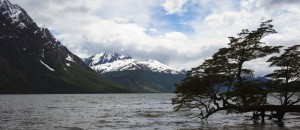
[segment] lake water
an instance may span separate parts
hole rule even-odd
[[[209,118],[207,121],[196,118],[197,112],[186,111],[174,112],[170,99],[175,95],[173,94],[60,94],[46,95],[0,95],[0,129],[53,129],[71,130],[92,129],[129,129],[145,130],[160,129],[164,130],[183,129],[260,129],[268,129],[272,130],[281,129],[300,129],[300,122],[299,115],[295,114],[287,114],[285,120],[285,127],[279,127],[271,120],[267,120],[264,126],[258,122],[256,123],[249,119],[252,113],[234,114],[225,115],[225,113],[218,113]]]

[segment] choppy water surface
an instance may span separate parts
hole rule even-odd
[[[172,129],[270,129],[274,130],[279,129],[293,129],[300,128],[300,122],[299,115],[295,114],[290,114],[286,115],[285,124],[284,128],[278,127],[274,121],[267,120],[264,126],[259,123],[254,123],[250,120],[246,120],[251,113],[240,114],[240,115],[235,114],[225,115],[225,113],[217,113],[205,121],[195,118],[196,114],[195,112],[183,112],[185,111],[177,112],[172,111],[173,107],[170,100],[175,94],[59,94],[57,95],[0,95],[0,129],[75,129],[134,129],[161,129],[165,130]]]

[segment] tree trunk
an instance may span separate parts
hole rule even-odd
[[[261,122],[264,123],[266,121],[264,119],[265,115],[265,111],[261,111],[260,116],[261,114]]]
[[[276,116],[277,114],[278,124],[279,126],[283,126],[283,124],[282,120],[285,114],[285,112],[283,111],[277,111],[277,112]]]

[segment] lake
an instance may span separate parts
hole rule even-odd
[[[66,130],[97,129],[129,129],[145,130],[160,129],[164,130],[183,129],[260,129],[270,129],[274,130],[278,129],[300,129],[300,122],[299,115],[295,114],[287,114],[284,121],[285,123],[284,127],[278,127],[274,120],[266,120],[265,126],[260,124],[262,123],[248,120],[253,113],[233,114],[218,113],[209,118],[207,121],[196,118],[198,112],[194,111],[185,111],[175,112],[174,113],[170,98],[174,97],[174,94],[48,94],[42,94],[40,95],[0,95],[0,129],[57,129]]]

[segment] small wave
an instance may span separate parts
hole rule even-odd
[[[79,127],[66,127],[62,126],[59,126],[55,127],[55,129],[60,130],[85,130]]]

